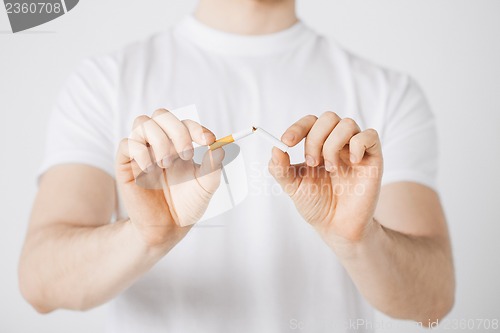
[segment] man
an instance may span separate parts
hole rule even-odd
[[[454,303],[454,279],[450,245],[445,219],[435,188],[437,154],[435,126],[432,114],[418,86],[408,77],[378,67],[347,52],[316,34],[296,19],[294,1],[200,0],[196,13],[170,30],[116,53],[86,61],[67,82],[50,122],[45,161],[20,266],[20,285],[23,295],[42,314],[60,308],[85,310],[112,300],[110,332],[279,332],[302,328],[309,332],[346,332],[352,319],[372,319],[372,306],[391,316],[428,323],[444,316]],[[214,218],[221,227],[193,229],[219,186],[223,148],[206,153],[202,165],[192,164],[193,144],[210,145],[219,136],[257,124],[273,133],[283,133],[281,139],[300,160],[291,166],[289,154],[262,146],[254,140],[242,140],[241,147],[249,173],[250,190],[247,199],[232,210]],[[139,172],[146,175],[159,171],[166,178],[161,189],[147,189],[135,182]],[[199,123],[167,111],[195,103],[200,113]],[[197,179],[170,187],[169,182],[185,172]],[[282,194],[262,189],[280,183]],[[267,167],[273,179],[262,171]]]

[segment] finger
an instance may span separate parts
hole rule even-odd
[[[143,135],[145,136],[146,142],[150,145],[153,152],[154,157],[153,157],[158,166],[161,167],[166,168],[177,158],[175,150],[172,142],[161,128],[153,119],[145,122],[141,125],[143,128]]]
[[[360,128],[354,120],[350,118],[343,118],[333,130],[328,137],[323,147],[323,155],[325,162],[325,169],[330,172],[334,166],[338,166],[340,163],[340,152],[346,144],[348,144],[351,138],[355,135],[360,132]]]
[[[192,139],[190,134],[184,123],[179,120],[175,115],[168,111],[164,109],[159,109],[153,113],[152,117],[154,120],[162,129],[172,141],[176,151],[181,159],[186,160],[190,160],[193,156],[193,150]]]
[[[225,154],[224,149],[217,149],[215,150],[207,150],[203,157],[201,165],[197,168],[196,172],[196,176],[199,183],[202,188],[210,194],[215,193],[220,183],[221,176],[222,162],[224,158]]]
[[[143,124],[151,120],[151,118],[145,115],[140,115],[134,119],[134,122],[132,127],[132,131],[129,136],[129,138],[138,142],[140,142],[146,145],[147,145],[147,142],[146,137],[144,131]]]
[[[314,124],[306,137],[305,146],[304,152],[307,165],[313,167],[317,166],[320,162],[324,143],[337,124],[342,120],[336,113],[332,112],[324,112],[318,119]]]
[[[287,145],[287,146],[292,147],[296,145],[304,138],[305,138],[316,121],[317,117],[313,115],[309,115],[302,118],[296,122],[287,129],[282,136],[281,141]]]
[[[295,193],[296,187],[296,174],[292,171],[294,170],[290,163],[290,158],[288,154],[283,152],[279,149],[273,146],[272,153],[272,158],[268,165],[268,169],[270,173],[276,180],[287,194],[292,195],[290,194]]]
[[[121,183],[127,183],[131,182],[135,180],[137,175],[143,172],[142,171],[136,162],[131,159],[128,147],[128,139],[124,137],[119,143],[115,160],[115,167],[116,179]]]
[[[177,152],[171,139],[166,135],[165,136],[165,142],[166,150],[165,148],[166,154],[163,158],[160,166],[166,169],[170,167],[175,161],[175,160],[179,158],[179,156]]]
[[[154,156],[152,159],[156,162],[159,167],[166,168],[172,164],[177,157],[177,154],[171,140],[168,137],[158,124],[148,116],[143,115],[138,117],[134,120],[133,129],[130,138],[147,146],[150,146]]]
[[[368,129],[364,131],[355,135],[351,138],[349,142],[350,156],[350,162],[354,164],[361,162],[365,154],[369,155],[378,156],[381,152],[381,146],[377,130],[372,129]]]
[[[130,163],[131,159],[130,154],[128,147],[128,138],[125,138],[120,141],[118,148],[116,160],[117,165],[124,165]]]
[[[189,119],[187,119],[182,121],[182,122],[188,130],[193,141],[201,145],[209,145],[214,142],[216,138],[213,132],[196,122]]]
[[[119,146],[117,160],[118,164],[121,166],[125,165],[129,163],[133,160],[135,161],[142,171],[147,172],[151,171],[153,164],[147,147],[143,143],[130,139],[126,138],[121,141]]]

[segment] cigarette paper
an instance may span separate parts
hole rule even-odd
[[[222,138],[217,140],[212,144],[209,146],[210,150],[214,150],[221,147],[236,141],[245,137],[249,135],[253,134],[255,128],[253,127],[249,127],[251,128],[234,133]]]
[[[251,127],[247,129],[233,134],[232,135],[234,139],[234,141],[236,141],[252,134],[253,134],[254,131],[254,127]]]
[[[261,128],[255,128],[255,133],[259,135],[271,143],[271,144],[286,153],[289,147],[282,142],[280,140],[273,136],[269,133]]]

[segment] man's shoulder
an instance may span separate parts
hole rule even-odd
[[[396,119],[416,110],[431,117],[425,95],[419,84],[408,73],[384,66],[357,54],[341,46],[334,41],[329,41],[328,46],[334,69],[331,75],[337,75],[345,90],[345,94],[356,107],[356,112],[363,114],[363,118],[372,120],[369,126],[381,128],[384,126],[383,122],[389,119]]]
[[[105,53],[100,53],[83,59],[83,63],[87,62],[104,65],[113,63],[117,65],[133,61],[146,61],[155,55],[160,50],[164,49],[166,45],[168,45],[172,38],[170,30],[155,33],[138,40],[130,42],[119,48]]]
[[[354,84],[364,86],[377,87],[381,89],[389,89],[406,85],[411,79],[408,73],[380,64],[364,56],[360,55],[341,45],[333,39],[325,38],[326,43],[328,46],[329,53],[337,67],[337,70],[350,78]]]

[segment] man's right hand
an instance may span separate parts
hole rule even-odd
[[[209,145],[215,141],[215,134],[192,120],[180,120],[167,110],[159,109],[150,117],[144,115],[136,118],[129,138],[123,139],[120,144],[116,161],[116,179],[128,216],[144,241],[151,246],[176,243],[186,235],[192,225],[201,218],[220,183],[221,164],[224,157],[224,150],[218,149],[213,151],[207,150],[200,166],[193,161],[193,142],[202,145]]]
[[[203,145],[210,144],[216,139],[212,133],[195,122],[187,120],[181,122],[172,114],[165,110],[157,110],[152,117],[141,116],[136,119],[130,137],[121,142],[116,161],[116,181],[106,172],[96,167],[77,163],[65,163],[51,167],[41,178],[19,266],[19,278],[22,295],[40,312],[46,313],[59,308],[85,310],[107,302],[127,288],[151,268],[186,235],[190,228],[182,226],[191,225],[200,219],[220,182],[221,162],[225,152],[221,149],[207,151],[200,166],[193,162],[193,141]],[[115,184],[119,187],[129,219],[109,223],[117,204]]]

